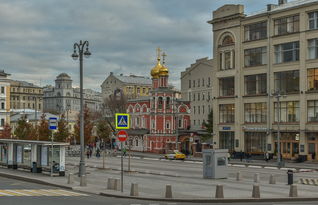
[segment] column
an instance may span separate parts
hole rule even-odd
[[[60,154],[59,169],[59,175],[61,176],[65,176],[65,146],[60,146]]]
[[[31,169],[32,171],[33,163],[37,163],[38,162],[37,157],[37,145],[35,144],[31,144],[31,162],[30,167],[31,165]],[[37,165],[38,167],[38,164]]]
[[[9,168],[13,168],[13,158],[14,152],[13,143],[8,143],[7,157],[8,161],[7,167]]]

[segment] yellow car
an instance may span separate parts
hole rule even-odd
[[[184,160],[186,157],[186,155],[182,153],[177,150],[172,150],[174,151],[168,151],[168,153],[164,156],[166,160],[167,159],[177,159]]]

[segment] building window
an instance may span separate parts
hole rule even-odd
[[[166,129],[170,129],[170,121],[167,121],[166,124]]]
[[[235,115],[235,109],[234,104],[220,104],[219,107],[219,115],[220,123],[234,123],[235,117],[234,119]]]
[[[267,36],[267,22],[265,21],[266,22],[262,22],[249,25],[245,26],[245,41],[249,41],[256,40],[265,39]]]
[[[170,109],[170,97],[167,97],[166,100],[166,109]]]
[[[308,13],[309,24],[309,28],[310,30],[314,29],[317,29],[318,27],[318,11],[314,11],[316,12],[312,12]]]
[[[195,115],[196,113],[196,106],[193,106],[193,111]]]
[[[266,152],[266,133],[264,132],[245,132],[245,152],[250,153],[257,154],[261,154],[265,152]]]
[[[200,93],[196,93],[198,94],[198,96],[197,100],[200,101]]]
[[[244,57],[245,67],[253,66],[264,65],[266,64],[267,58],[267,51],[266,47],[260,47],[258,48],[248,49],[244,50]]]
[[[160,97],[158,99],[158,109],[162,109],[163,103],[163,99],[164,98]]]
[[[202,95],[202,99],[204,102],[205,98],[205,93],[203,91]]]
[[[1,102],[1,109],[5,109],[5,103],[3,102]]]
[[[277,18],[274,22],[275,31],[275,35],[282,35],[290,33],[298,32],[299,30],[299,15],[295,15],[295,16],[286,17],[278,19]]]
[[[219,81],[220,92],[220,96],[234,96],[234,77],[227,77],[225,78],[220,78]]]
[[[314,69],[308,69],[307,73],[308,89],[309,90],[318,90],[318,69],[316,68],[312,68]]]
[[[275,89],[276,91],[280,91],[282,93],[292,93],[299,92],[299,70],[296,70],[292,71],[278,72],[274,73],[275,81]]]
[[[189,88],[191,88],[191,80],[189,80]]]
[[[307,110],[308,122],[318,122],[318,100],[310,100],[309,102],[308,100],[307,106]]]
[[[288,102],[280,102],[280,122],[299,122],[299,114],[300,116],[299,109],[299,102],[297,101],[290,101]],[[278,122],[277,103],[275,101],[274,106],[275,118],[275,122]]]
[[[4,94],[5,92],[5,87],[1,87],[1,93]]]
[[[226,70],[233,69],[234,67],[235,58],[234,57],[234,51],[230,50],[228,51],[224,51],[220,53],[220,70]]]
[[[299,41],[295,42],[292,42],[283,44],[275,45],[275,55],[276,63],[290,62],[299,60]]]
[[[312,39],[308,40],[308,59],[317,59],[318,57],[318,39],[316,38],[317,39]]]
[[[265,123],[267,118],[266,119],[267,113],[267,108],[266,103],[248,103],[244,104],[245,122],[248,123]]]
[[[1,119],[1,126],[3,127],[5,124],[5,119]]]
[[[202,105],[202,114],[205,114],[205,107],[206,106]]]
[[[220,149],[228,149],[229,152],[233,152],[234,150],[234,132],[219,132],[219,137],[220,137],[219,139]]]
[[[245,76],[244,81],[245,79],[245,94],[248,95],[255,95],[266,94],[267,92],[267,78],[266,74],[259,74],[255,75],[251,75]]]
[[[210,87],[211,81],[210,77],[208,77],[208,80],[207,87]]]

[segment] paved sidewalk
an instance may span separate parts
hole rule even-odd
[[[79,179],[75,174],[75,183],[71,185],[67,185],[67,177],[52,177],[42,174],[34,174],[29,172],[4,168],[0,168],[0,176],[9,176],[20,179],[25,179],[39,183],[50,184],[61,187],[94,194],[104,193],[108,195],[129,196],[130,187],[131,183],[139,183],[139,197],[156,198],[163,198],[166,184],[171,184],[172,186],[174,198],[194,200],[196,199],[205,200],[214,198],[216,186],[218,184],[223,184],[225,198],[235,199],[238,198],[251,198],[253,182],[253,178],[247,175],[243,181],[236,181],[235,176],[236,175],[230,174],[228,179],[213,180],[209,179],[204,179],[200,177],[183,177],[154,175],[149,173],[133,172],[124,172],[124,192],[107,190],[106,187],[107,178],[120,178],[120,171],[113,169],[101,169],[101,164],[91,161],[93,166],[87,166],[87,187],[79,187]],[[278,180],[277,184],[272,185],[268,184],[267,173],[261,173],[261,179],[260,183],[261,189],[261,198],[281,198],[288,197],[289,189],[285,182]],[[318,190],[318,186],[298,185],[298,194],[302,197],[315,197]],[[77,173],[79,167],[72,165],[67,165],[67,172]]]

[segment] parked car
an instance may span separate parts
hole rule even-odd
[[[168,151],[168,153],[164,156],[166,160],[167,159],[177,159],[184,160],[186,157],[186,155],[182,153],[177,150],[172,150],[174,151]]]

